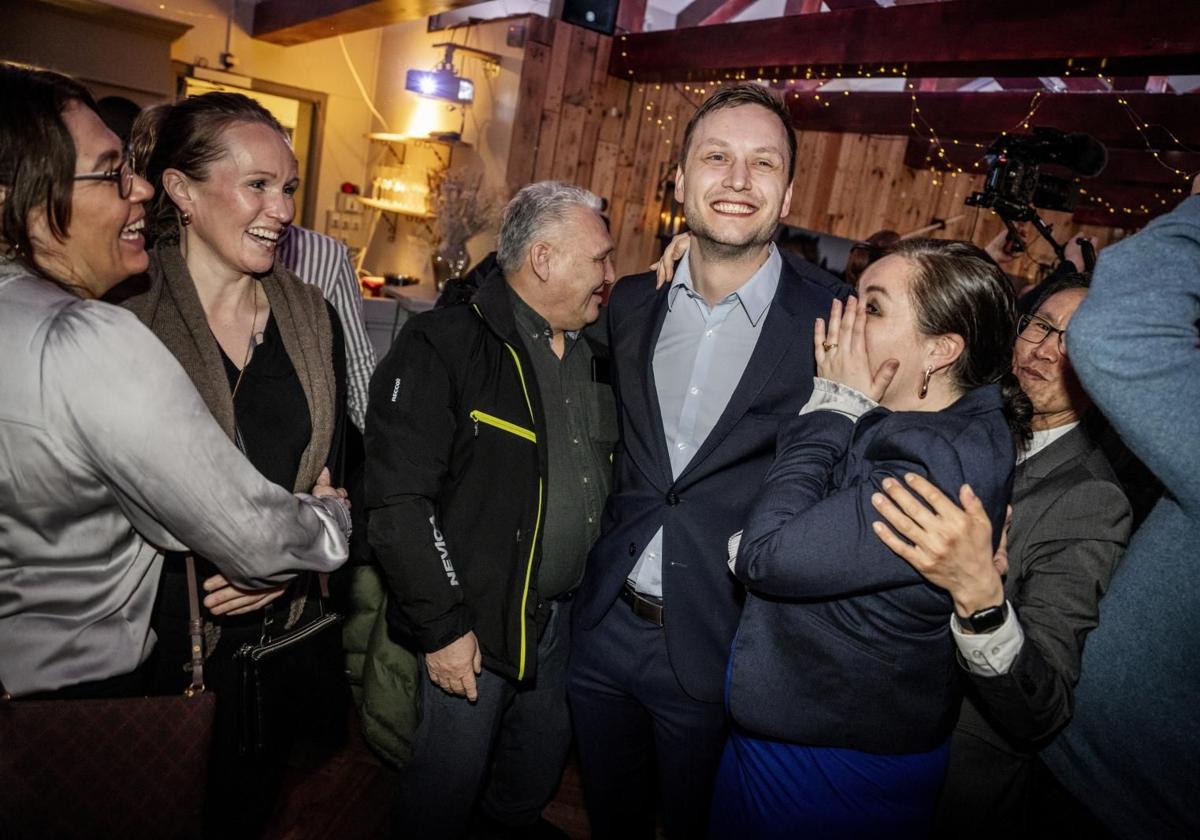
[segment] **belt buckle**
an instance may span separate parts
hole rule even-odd
[[[631,586],[626,583],[622,589],[622,598],[630,607],[635,616],[661,627],[664,627],[664,619],[663,608],[661,604],[657,604],[640,594]]]

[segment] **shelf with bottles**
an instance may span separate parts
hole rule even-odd
[[[361,200],[364,205],[373,209],[423,219],[432,217],[430,210],[431,197],[435,194],[436,180],[440,173],[424,167],[407,164],[376,167],[370,195]]]

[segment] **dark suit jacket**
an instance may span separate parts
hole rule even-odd
[[[988,385],[968,392],[948,408],[935,412],[893,412],[880,406],[853,422],[835,412],[818,410],[788,421],[779,433],[778,451],[742,536],[734,572],[749,590],[733,653],[728,702],[733,720],[755,734],[795,743],[885,753],[925,752],[943,743],[951,731],[961,695],[949,622],[953,607],[949,594],[929,583],[876,537],[870,523],[880,520],[870,500],[888,475],[901,480],[906,471],[924,475],[953,499],[962,483],[969,483],[987,510],[998,540],[1012,486],[1014,450],[998,385]]]
[[[652,273],[623,278],[615,287],[608,307],[609,333],[621,435],[614,460],[614,487],[606,507],[601,535],[591,552],[585,577],[573,606],[573,618],[584,627],[596,626],[614,603],[628,574],[659,527],[663,528],[665,631],[670,660],[683,690],[696,699],[718,703],[722,698],[725,666],[742,603],[741,588],[729,574],[725,561],[727,539],[742,527],[752,499],[770,463],[780,422],[795,415],[811,395],[814,364],[812,331],[815,318],[827,316],[834,295],[844,298],[849,289],[825,272],[808,265],[804,275],[785,260],[776,294],[744,374],[713,430],[679,477],[673,480],[653,373],[653,354],[665,319],[668,285],[656,291]],[[612,651],[613,656],[631,656],[631,651]]]
[[[952,745],[950,769],[941,804],[939,822],[958,829],[971,825],[1017,828],[1028,796],[1033,755],[1069,721],[1085,637],[1098,623],[1099,603],[1128,541],[1132,518],[1131,507],[1104,455],[1082,424],[1017,467],[1004,594],[1014,607],[1027,638],[1008,674],[993,677],[971,676]]]

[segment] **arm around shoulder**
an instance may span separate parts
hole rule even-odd
[[[787,422],[781,428],[776,459],[769,470],[742,537],[734,573],[750,590],[780,597],[833,597],[925,583],[920,574],[877,539],[870,525],[877,517],[870,499],[886,476],[901,479],[907,471],[927,476],[944,487],[956,487],[962,483],[962,469],[952,445],[938,434],[927,430],[902,428],[873,445],[864,458],[873,458],[868,474],[831,488],[833,468],[846,452],[854,425],[848,419],[832,411],[817,411]]]
[[[63,445],[95,470],[113,490],[133,526],[161,548],[190,548],[213,561],[231,583],[251,589],[281,583],[301,571],[333,571],[347,559],[346,539],[331,513],[322,505],[309,504],[263,477],[223,433],[176,359],[132,314],[107,304],[89,302],[67,308],[55,321],[43,355],[44,396],[48,412],[57,417]]]

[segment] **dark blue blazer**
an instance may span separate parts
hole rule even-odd
[[[678,479],[673,480],[653,373],[653,353],[664,322],[669,285],[656,292],[652,273],[628,277],[616,284],[608,308],[609,334],[621,437],[614,456],[614,487],[607,503],[600,536],[590,554],[585,577],[572,609],[574,620],[587,629],[596,625],[613,605],[628,574],[659,527],[663,527],[665,630],[670,659],[678,680],[689,696],[718,703],[723,695],[724,673],[743,598],[741,586],[730,576],[726,562],[728,536],[743,527],[747,513],[774,454],[776,434],[783,419],[794,417],[810,396],[814,371],[812,334],[814,319],[827,316],[834,296],[844,297],[848,289],[825,271],[805,265],[802,272],[785,260],[778,287],[747,368],[714,428]],[[612,651],[612,656],[630,656],[632,651]]]
[[[817,411],[789,420],[780,431],[777,454],[747,521],[734,570],[749,592],[734,646],[729,699],[733,719],[757,735],[813,746],[843,747],[877,753],[924,752],[943,743],[952,729],[962,693],[948,620],[954,607],[948,593],[930,584],[875,536],[870,523],[880,520],[869,500],[884,478],[912,472],[924,475],[954,500],[962,483],[969,483],[985,506],[998,542],[1012,486],[1015,457],[1011,436],[1004,417],[999,385],[975,389],[941,412],[894,412],[878,407],[855,423],[832,411]]]

